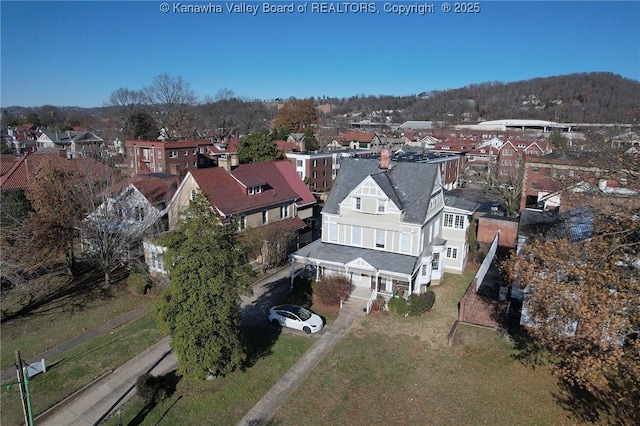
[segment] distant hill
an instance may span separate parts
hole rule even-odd
[[[454,123],[471,122],[509,118],[525,118],[569,122],[640,123],[640,82],[611,73],[598,72],[564,75],[509,83],[493,82],[474,84],[463,88],[441,91],[424,92],[417,95],[400,97],[386,96],[357,96],[337,101],[336,113],[345,113],[354,111],[365,112],[400,109],[402,120],[443,120]]]
[[[619,123],[640,124],[640,82],[611,73],[595,72],[534,79],[510,83],[494,82],[480,83],[457,89],[425,92],[407,96],[373,96],[359,95],[346,98],[315,98],[315,104],[332,104],[332,111],[325,116],[348,115],[350,120],[366,118],[376,121],[388,119],[397,124],[409,120],[429,120],[444,121],[451,124],[476,123],[482,120],[511,119],[537,119],[564,122]],[[83,108],[46,105],[38,108],[16,107],[2,107],[2,127],[5,131],[8,125],[27,122],[35,113],[42,124],[54,128],[66,128],[76,126],[104,131],[115,111],[107,107]],[[236,105],[232,111],[228,101],[220,101],[194,109],[196,129],[202,130],[232,113],[237,123],[248,121],[246,116],[250,116],[252,125],[245,131],[268,122],[277,114],[277,103],[256,101],[247,102],[235,100]]]

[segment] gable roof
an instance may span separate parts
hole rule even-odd
[[[267,207],[287,202],[306,203],[311,199],[315,200],[306,186],[299,187],[290,172],[291,169],[297,180],[304,185],[288,161],[243,164],[228,173],[222,168],[209,168],[193,170],[189,172],[214,208],[225,216],[242,212],[263,209]],[[246,187],[261,185],[262,189],[260,193],[248,194]],[[296,187],[295,191],[292,186]]]
[[[284,140],[274,140],[273,142],[277,147],[280,150],[286,152],[299,152],[300,148],[297,144],[288,142]]]
[[[342,163],[340,169],[322,212],[332,214],[339,214],[339,205],[361,182],[369,176],[374,180],[385,193],[399,208],[404,210],[403,221],[422,224],[426,218],[430,196],[433,191],[439,175],[438,164],[405,162],[393,164],[391,168],[385,170],[378,167],[379,163],[378,159],[358,158],[345,158]]]
[[[170,174],[154,173],[150,174],[137,175],[129,179],[129,183],[135,187],[149,202],[150,204],[155,205],[161,202],[169,202],[177,189],[180,181],[178,176]]]
[[[63,132],[43,132],[41,136],[43,136],[47,139],[54,143],[63,144],[74,142],[103,142],[104,140],[98,136],[91,132],[85,130],[83,131],[68,130]]]
[[[40,165],[45,161],[50,161],[58,168],[66,170],[89,171],[96,177],[106,174],[108,167],[91,159],[82,157],[71,159],[61,157],[58,153],[34,152],[26,155],[15,161],[11,169],[0,177],[0,190],[19,190],[28,188]]]
[[[365,132],[351,131],[338,136],[336,139],[339,142],[349,142],[353,141],[358,142],[370,142],[374,139],[376,135],[375,133]]]
[[[273,163],[292,189],[300,198],[296,203],[298,208],[317,203],[316,199],[307,186],[298,175],[293,164],[288,161],[278,161]]]
[[[441,151],[457,153],[464,153],[474,149],[476,145],[476,141],[471,139],[459,139],[449,138],[446,140],[441,142],[437,142],[432,151]]]

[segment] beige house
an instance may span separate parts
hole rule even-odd
[[[386,297],[400,293],[406,295],[423,292],[428,286],[439,281],[443,272],[461,273],[466,263],[468,251],[466,231],[469,225],[469,218],[477,208],[477,204],[446,196],[437,164],[405,162],[391,164],[384,153],[381,159],[345,158],[322,212],[322,238],[294,253],[292,262],[316,266],[316,279],[326,275],[343,275],[349,278],[356,291],[366,289],[371,300],[380,294]]]

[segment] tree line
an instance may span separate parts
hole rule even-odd
[[[355,114],[359,117],[372,117],[372,113],[384,111],[382,119],[389,117],[396,123],[412,120],[431,120],[454,124],[506,118],[522,118],[569,122],[637,123],[640,116],[640,82],[610,73],[584,73],[534,79],[510,83],[487,82],[449,90],[429,91],[403,96],[361,94],[342,98],[322,96],[308,99],[313,105],[328,104],[332,106],[331,113],[318,113],[320,121],[332,126],[336,117]],[[148,86],[140,88],[118,88],[113,91],[102,107],[90,108],[43,106],[35,108],[10,107],[2,109],[2,128],[27,123],[56,130],[65,130],[77,126],[93,130],[102,135],[124,138],[154,138],[164,133],[166,137],[205,137],[212,135],[222,138],[271,128],[271,123],[278,114],[278,105],[288,100],[266,101],[238,97],[231,89],[222,89],[213,95],[199,96],[182,77],[163,73],[154,77]]]

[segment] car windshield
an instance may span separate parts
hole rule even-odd
[[[299,318],[303,321],[304,321],[308,320],[311,316],[312,315],[310,311],[302,307],[300,307],[297,313]]]

